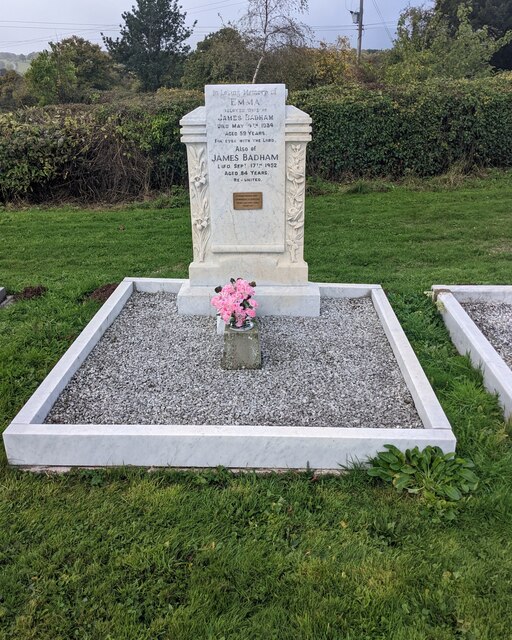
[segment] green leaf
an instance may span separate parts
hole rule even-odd
[[[382,460],[388,463],[397,463],[398,459],[393,453],[389,452],[382,452],[378,454],[378,457]]]
[[[409,485],[410,481],[410,476],[406,475],[400,475],[393,480],[393,485],[400,491],[404,489]]]
[[[384,444],[384,448],[398,457],[400,457],[403,455],[401,451],[394,445],[390,444],[386,444],[385,446]]]
[[[459,472],[460,476],[466,480],[471,483],[477,483],[478,479],[475,473],[470,470],[466,468],[459,470]]]
[[[373,477],[378,477],[387,482],[390,482],[394,476],[390,473],[384,469],[376,467],[375,468],[371,468],[367,470],[368,475],[372,476]]]
[[[446,496],[448,496],[451,500],[456,501],[460,500],[462,496],[461,492],[455,487],[451,486],[446,486],[442,488],[444,488],[444,492]]]
[[[416,472],[416,468],[415,470],[412,466],[406,465],[405,465],[400,468],[401,472],[410,475],[414,475]]]

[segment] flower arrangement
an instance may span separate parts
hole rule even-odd
[[[212,298],[211,302],[224,322],[240,329],[249,320],[255,317],[258,304],[252,297],[254,293],[255,282],[248,282],[241,278],[231,278],[229,283],[223,286],[219,286],[214,289],[217,295]]]

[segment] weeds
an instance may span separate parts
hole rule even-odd
[[[459,457],[453,452],[445,453],[438,447],[427,446],[422,452],[417,447],[402,452],[396,447],[392,445],[385,445],[386,451],[381,452],[372,461],[372,465],[368,471],[368,475],[390,484],[399,492],[405,491],[409,494],[419,495],[426,503],[430,507],[434,508],[439,515],[444,515],[449,519],[454,519],[456,515],[454,503],[461,501],[463,497],[468,495],[478,487],[478,479],[473,470],[474,466],[473,462]]]

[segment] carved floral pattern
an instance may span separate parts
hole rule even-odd
[[[298,255],[299,248],[303,245],[304,233],[304,208],[305,186],[305,160],[306,144],[291,144],[289,149],[286,175],[288,183],[286,193],[287,205],[286,209],[287,213],[287,245],[290,252],[290,259],[293,264],[298,261]]]
[[[204,262],[206,249],[211,233],[209,203],[209,190],[206,163],[206,145],[192,145],[188,145],[191,206],[192,229],[193,243],[194,259],[200,262]]]

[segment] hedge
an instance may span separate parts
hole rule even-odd
[[[308,175],[341,181],[348,177],[402,177],[406,175],[429,176],[443,173],[456,162],[467,166],[512,167],[512,74],[503,74],[486,80],[424,83],[400,89],[394,88],[328,87],[291,94],[289,101],[310,114],[313,120],[313,139],[308,150]],[[0,197],[4,202],[22,199],[37,202],[59,199],[77,199],[90,202],[122,200],[169,189],[173,184],[186,184],[186,154],[179,138],[179,120],[184,114],[203,103],[202,93],[186,91],[161,90],[155,94],[113,104],[63,106],[27,109],[0,115]]]
[[[457,163],[468,167],[512,167],[512,74],[504,74],[490,79],[474,81],[440,81],[420,84],[403,89],[369,90],[357,89],[350,92],[332,88],[294,94],[294,104],[309,113],[313,120],[313,139],[308,151],[310,174],[338,181],[348,175],[355,177],[389,177],[400,178],[410,174],[425,177],[442,173]]]
[[[155,94],[116,104],[35,107],[0,115],[0,197],[4,202],[23,199],[35,202],[75,199],[88,202],[124,200],[156,191],[164,191],[174,184],[185,184],[187,172],[185,148],[180,142],[179,121],[183,115],[203,103],[203,95],[197,92],[163,90]]]

